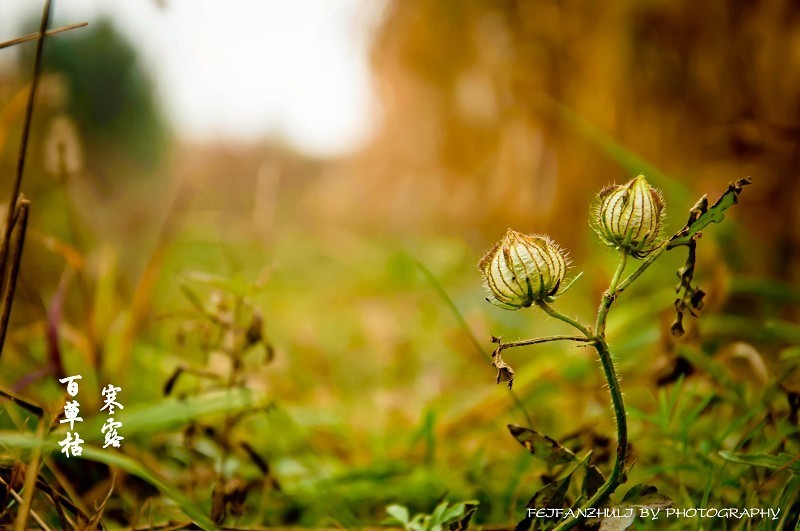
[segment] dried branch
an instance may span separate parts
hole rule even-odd
[[[34,40],[40,39],[40,33],[36,32],[4,42],[0,43],[0,49],[6,48]],[[64,32],[88,26],[88,22],[81,22],[49,30],[44,33],[45,36],[52,36]]]

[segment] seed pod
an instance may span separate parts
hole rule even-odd
[[[636,258],[643,258],[658,246],[664,212],[664,202],[659,191],[650,186],[642,174],[624,185],[614,185],[607,187],[600,192],[590,223],[592,227],[603,242],[612,247],[619,249]]]
[[[536,301],[552,302],[562,285],[569,262],[562,250],[546,236],[525,235],[509,229],[504,237],[480,260],[479,267],[492,296],[486,300],[505,309],[514,310],[524,307],[529,307]]]

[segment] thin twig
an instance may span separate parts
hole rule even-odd
[[[19,504],[23,504],[23,498],[6,482],[0,476],[0,481],[6,488],[6,489],[11,495]],[[37,513],[31,509],[30,513],[35,522],[45,531],[52,531],[50,527],[46,525],[46,524],[41,517],[39,517]]]
[[[36,40],[40,38],[40,33],[36,32],[4,42],[0,43],[0,49],[9,47],[31,41]],[[45,36],[52,36],[64,32],[88,26],[88,22],[81,22],[49,30],[44,33]]]
[[[503,343],[499,340],[497,351],[501,351],[509,348],[513,348],[538,344],[556,341],[563,341],[590,342],[589,338],[581,336],[572,336],[561,335],[557,336],[549,336],[525,340]]]
[[[178,523],[170,521],[159,524],[148,524],[140,526],[128,528],[132,531],[160,530],[168,530],[173,531],[185,528],[195,523],[191,521],[182,522]]]
[[[24,409],[38,417],[42,417],[44,414],[44,410],[39,406],[25,399],[15,395],[6,390],[0,389],[0,397],[10,400]]]
[[[58,498],[59,502],[64,504],[79,519],[89,520],[89,513],[91,512],[81,497],[68,477],[56,465],[52,456],[49,455],[44,458],[43,464],[53,476],[56,484],[57,489],[51,489],[51,495]],[[40,482],[39,489],[44,489]],[[64,491],[64,495],[60,493],[59,489]]]

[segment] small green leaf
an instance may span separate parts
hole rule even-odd
[[[413,517],[413,519],[405,526],[407,530],[414,531],[424,531],[428,529],[430,517],[423,514],[418,514]]]
[[[465,503],[457,503],[445,510],[441,516],[441,523],[447,523],[461,517],[465,509],[466,505]]]
[[[514,425],[507,425],[513,437],[536,457],[550,464],[565,464],[576,460],[575,454],[571,451],[565,448],[553,439],[528,428]]]
[[[393,519],[405,526],[409,525],[409,513],[407,508],[400,505],[394,504],[390,505],[386,508],[386,512],[392,517],[389,520]]]
[[[476,500],[468,500],[453,507],[452,511],[449,511],[449,517],[447,521],[448,522],[450,531],[462,531],[468,529],[472,515],[476,512],[480,502]],[[458,508],[457,515],[455,509]]]
[[[447,509],[448,505],[447,501],[443,501],[437,506],[431,516],[431,525],[436,526],[441,525],[444,521],[443,516]]]
[[[463,502],[457,503],[450,507],[443,515],[443,524],[449,524],[449,529],[466,529],[472,514],[476,511],[480,501],[474,500],[469,500]]]

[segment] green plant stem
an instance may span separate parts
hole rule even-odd
[[[25,203],[23,212],[18,210],[21,205],[20,198],[20,191],[23,176],[32,121],[34,105],[41,69],[43,46],[51,11],[51,0],[46,0],[41,19],[36,46],[32,79],[26,107],[15,177],[9,201],[5,225],[0,240],[0,291],[3,297],[3,321],[0,325],[0,355],[2,355],[4,341],[6,335],[18,270],[19,263],[8,265],[12,234],[15,227],[15,217],[19,216],[17,220],[24,223],[27,219],[27,210],[29,205]],[[18,248],[20,254],[25,235],[24,225],[20,232],[20,238]]]
[[[617,286],[615,296],[617,295],[626,289],[666,251],[669,250],[669,239],[652,251],[645,261],[632,273],[623,281]]]
[[[623,398],[618,377],[610,350],[605,339],[605,329],[607,317],[611,306],[626,282],[631,282],[646,269],[645,264],[621,284],[619,282],[627,262],[627,255],[622,253],[620,261],[608,289],[603,295],[599,309],[594,334],[580,323],[557,312],[543,302],[538,304],[546,313],[571,325],[583,333],[591,341],[598,353],[609,389],[617,428],[617,444],[615,461],[610,475],[597,491],[581,508],[595,507],[613,493],[617,487],[626,481],[625,464],[627,459],[628,443],[627,421]],[[561,523],[556,529],[561,530],[569,529],[581,522],[582,518],[574,517]]]
[[[627,254],[622,250],[620,261],[610,283],[609,287],[603,294],[598,312],[596,324],[596,333],[598,338],[604,341],[606,321],[610,308],[620,291],[620,279],[625,268],[627,260]]]
[[[612,293],[616,291],[619,283],[619,281],[626,266],[627,258],[627,253],[621,251],[620,256],[621,254],[620,262],[616,270],[609,287],[608,291]]]
[[[589,340],[595,340],[595,336],[590,329],[576,320],[565,315],[552,308],[545,301],[536,301],[537,306],[538,306],[549,315],[568,324],[584,334],[585,337]]]
[[[619,485],[625,482],[627,478],[624,469],[627,458],[628,444],[628,439],[626,413],[621,390],[611,354],[604,339],[595,342],[595,347],[600,357],[604,372],[609,388],[617,426],[617,444],[615,461],[610,475],[597,491],[581,508],[585,509],[595,507],[613,493]],[[581,518],[575,518],[565,521],[554,529],[556,530],[569,529],[580,523]]]
[[[26,159],[28,144],[31,128],[34,105],[40,75],[43,46],[51,11],[51,0],[46,0],[41,20],[36,47],[31,85],[26,106],[25,116],[19,150],[15,176],[8,206],[6,222],[0,244],[0,273],[5,274],[13,223],[17,208]]]

